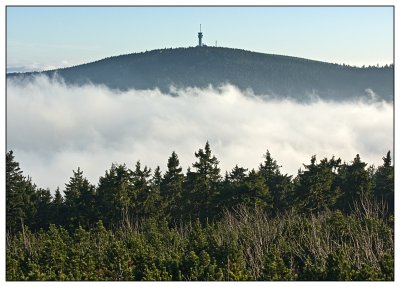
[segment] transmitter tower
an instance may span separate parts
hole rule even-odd
[[[199,42],[198,47],[202,47],[202,41],[203,33],[201,31],[201,23],[200,26],[200,32],[198,34],[198,38]]]

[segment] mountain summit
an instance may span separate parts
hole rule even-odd
[[[210,85],[216,87],[228,83],[234,85],[243,90],[250,89],[257,95],[290,98],[302,101],[318,96],[323,99],[332,100],[344,100],[374,95],[387,101],[393,101],[393,65],[382,67],[354,67],[292,57],[252,52],[238,49],[205,46],[197,47],[166,49],[162,49],[111,57],[97,61],[72,67],[41,72],[23,73],[12,73],[7,75],[8,78],[24,78],[43,74],[51,77],[56,75],[64,79],[67,84],[73,84],[82,85],[88,83],[101,84],[113,89],[125,90],[132,89],[149,89],[158,88],[167,93],[171,86],[179,87],[206,87]]]

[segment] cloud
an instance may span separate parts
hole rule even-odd
[[[194,152],[203,147],[208,139],[213,152],[220,161],[220,166],[223,171],[232,169],[235,164],[248,168],[257,168],[262,161],[267,148],[282,167],[283,172],[295,175],[303,163],[309,163],[311,156],[315,154],[320,159],[334,155],[349,163],[358,152],[362,159],[370,164],[380,165],[386,152],[393,149],[393,107],[391,103],[381,102],[326,102],[319,100],[304,105],[287,100],[270,100],[266,97],[258,97],[229,85],[218,88],[199,89],[195,88],[176,89],[173,97],[156,90],[132,90],[125,92],[113,91],[103,86],[69,86],[58,80],[39,77],[32,82],[19,83],[7,80],[7,149],[14,151],[24,173],[30,175],[38,186],[54,190],[58,185],[62,189],[79,165],[85,176],[95,185],[113,162],[125,163],[132,169],[137,160],[153,169],[158,165],[165,171],[168,158],[174,150],[180,158],[181,165],[185,169],[195,162]]]
[[[7,73],[23,73],[27,72],[44,71],[51,70],[73,66],[73,64],[66,60],[62,60],[61,62],[55,63],[50,63],[44,64],[36,62],[20,64],[11,64],[7,65]]]

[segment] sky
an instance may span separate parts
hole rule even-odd
[[[205,44],[249,50],[258,52],[293,56],[328,62],[360,66],[393,63],[393,7],[388,7],[6,7],[6,24],[7,72],[20,71],[43,70],[80,64],[89,62],[112,56],[162,48],[196,46],[200,23],[204,35],[203,40]]]

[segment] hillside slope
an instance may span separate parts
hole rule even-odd
[[[111,57],[94,62],[67,68],[49,71],[29,73],[16,73],[8,74],[7,78],[24,78],[39,74],[52,75],[57,74],[70,84],[84,84],[90,82],[94,84],[103,84],[113,89],[127,90],[132,88],[139,89],[147,89],[158,88],[163,91],[168,91],[170,86],[183,87],[191,86],[204,87],[209,85],[218,86],[225,83],[230,83],[242,89],[252,89],[257,94],[294,98],[301,101],[306,100],[316,94],[323,99],[340,100],[369,96],[367,90],[371,90],[380,98],[389,101],[393,101],[393,66],[380,68],[376,67],[360,68],[322,62],[292,57],[259,53],[236,49],[209,47],[193,47],[189,48],[164,49]]]

